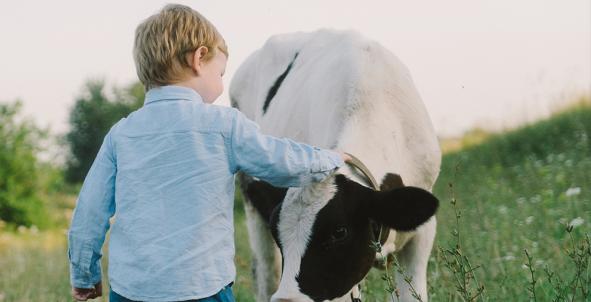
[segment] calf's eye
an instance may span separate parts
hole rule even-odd
[[[325,249],[329,249],[347,240],[349,235],[348,233],[348,229],[345,227],[339,227],[333,230],[333,231],[323,244],[322,244]]]
[[[335,230],[331,236],[331,239],[334,241],[344,240],[348,235],[348,230],[344,227],[340,227]]]

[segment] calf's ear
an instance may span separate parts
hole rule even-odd
[[[266,222],[269,223],[271,215],[276,206],[282,203],[287,191],[287,188],[283,188],[275,187],[264,181],[253,181],[248,184],[245,192],[249,202],[253,205]]]
[[[429,192],[423,189],[415,187],[400,187],[391,190],[376,192],[369,205],[368,216],[377,222],[399,231],[410,231],[415,229],[434,215],[438,207],[439,202],[437,198]]]

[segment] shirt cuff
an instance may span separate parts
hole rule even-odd
[[[77,240],[70,234],[70,246],[68,249],[68,256],[70,264],[70,281],[72,286],[78,288],[93,288],[95,284],[101,281],[101,267],[100,258],[95,258],[91,244],[87,241]]]
[[[330,158],[334,167],[329,169],[332,170],[338,168],[339,168],[345,165],[345,163],[343,159],[341,154],[337,152],[332,151],[328,150]]]
[[[319,164],[313,172],[324,172],[331,171],[337,168],[344,166],[345,164],[342,158],[341,154],[334,151],[328,150],[324,150],[317,148],[317,150],[322,151],[323,158]]]
[[[70,265],[70,282],[72,287],[79,288],[94,288],[95,284],[101,281],[101,274],[89,274],[88,271],[82,270],[71,264]],[[99,271],[100,269],[100,263],[99,266]]]
[[[313,168],[309,177],[312,182],[319,182],[323,180],[338,168],[341,167],[345,164],[340,153],[333,151],[316,147],[313,148],[317,151],[320,151],[320,157],[318,162]]]

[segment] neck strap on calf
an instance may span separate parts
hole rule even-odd
[[[353,174],[354,173],[362,174],[361,175],[372,188],[373,190],[378,191],[380,190],[379,185],[375,178],[363,162],[355,156],[349,153],[344,153],[351,157],[351,160],[347,161],[347,164],[352,167]],[[374,235],[374,239],[380,243],[380,245],[384,245],[387,239],[388,235],[387,228],[380,224],[370,219],[370,224]]]
[[[372,174],[369,170],[363,163],[360,159],[359,159],[353,155],[345,152],[345,154],[346,154],[351,157],[351,160],[346,163],[350,165],[350,166],[354,168],[353,171],[355,173],[361,172],[361,174],[372,188],[377,191],[379,190],[379,186],[376,180]]]
[[[379,184],[377,182],[375,178],[363,162],[355,156],[349,153],[344,153],[351,157],[351,160],[347,161],[347,164],[350,166],[353,173],[361,174],[362,177],[373,190],[378,191],[380,190]],[[371,219],[370,220],[370,226],[375,240],[380,242],[380,247],[384,245],[387,239],[389,233],[387,228]],[[354,296],[355,289],[351,291],[350,297],[352,302],[361,302],[361,289],[358,283],[356,287],[357,291],[357,297]]]

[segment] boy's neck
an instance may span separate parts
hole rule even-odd
[[[199,93],[199,91],[197,87],[196,83],[193,83],[195,82],[190,80],[186,80],[184,81],[173,83],[173,85],[178,86],[189,88]]]
[[[205,99],[203,97],[204,96],[201,91],[199,83],[200,84],[197,78],[192,78],[190,79],[174,83],[172,85],[184,87],[189,88],[193,90],[202,97],[203,100],[203,101],[207,103]]]

